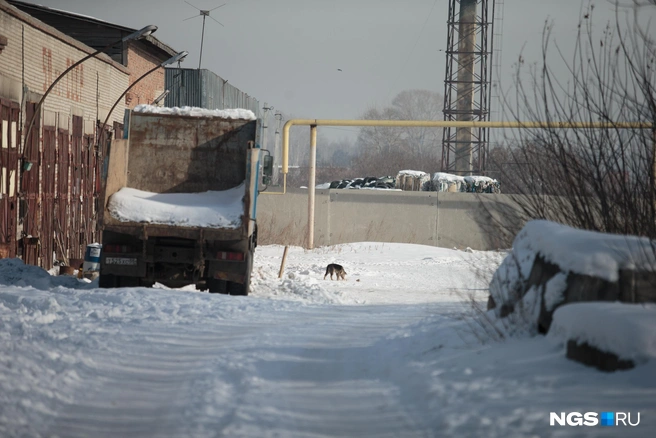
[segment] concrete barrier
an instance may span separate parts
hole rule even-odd
[[[515,234],[523,225],[517,207],[507,195],[439,192],[411,192],[376,190],[315,190],[315,247],[362,241],[413,243],[450,248],[470,248],[478,250],[487,250],[510,247]],[[257,217],[259,234],[258,239],[260,244],[273,244],[306,246],[307,239],[308,195],[306,189],[290,189],[286,195],[259,195]]]

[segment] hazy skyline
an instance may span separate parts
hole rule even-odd
[[[126,27],[139,28],[149,24],[158,25],[156,37],[177,51],[187,50],[190,54],[182,64],[183,68],[198,68],[200,50],[202,19],[195,7],[212,11],[211,17],[221,22],[223,26],[210,19],[206,20],[201,67],[211,70],[241,90],[290,117],[333,119],[359,118],[370,106],[388,106],[395,94],[408,89],[427,89],[444,94],[448,1],[426,0],[399,1],[379,0],[334,0],[330,2],[314,0],[188,0],[191,5],[182,0],[117,0],[110,2],[79,0],[28,0],[28,2],[90,16]],[[509,86],[514,64],[521,53],[527,63],[538,61],[545,20],[553,20],[555,41],[564,47],[575,38],[580,14],[589,1],[553,0],[497,0],[497,14],[503,9],[502,38],[494,41],[495,47],[502,48],[500,80],[505,89]],[[595,28],[603,28],[609,20],[614,20],[614,5],[608,1],[596,1],[593,17]],[[353,136],[354,128],[322,128],[323,132],[333,139]],[[646,14],[656,18],[656,8],[643,8]]]

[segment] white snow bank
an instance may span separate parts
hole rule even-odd
[[[616,354],[620,359],[632,360],[637,363],[656,358],[656,304],[627,304],[616,302],[588,302],[569,304],[558,308],[553,315],[553,320],[548,336],[552,339],[563,343],[569,340],[575,340],[580,343],[584,342],[603,351]]]
[[[394,437],[439,436],[449,437],[612,436],[598,427],[556,428],[549,426],[549,411],[602,410],[641,413],[640,426],[619,428],[623,436],[648,436],[656,427],[656,360],[622,373],[603,375],[593,368],[574,365],[542,337],[480,344],[467,313],[470,307],[455,290],[484,300],[487,275],[482,276],[470,266],[498,266],[500,253],[467,252],[422,245],[367,242],[305,250],[299,247],[289,247],[283,280],[277,278],[285,247],[269,245],[256,248],[251,297],[237,297],[180,290],[134,288],[78,290],[55,288],[45,291],[15,286],[0,286],[0,435],[4,437],[215,436],[292,437],[307,436]],[[327,262],[341,263],[348,272],[346,281],[323,280]]]
[[[656,268],[656,244],[648,239],[634,236],[618,235],[582,230],[552,222],[544,220],[535,220],[527,223],[514,239],[513,252],[517,254],[539,252],[548,262],[558,265],[563,271],[596,277],[611,282],[617,281],[620,269],[651,270]]]
[[[535,220],[527,223],[514,240],[512,251],[504,260],[495,273],[490,284],[490,292],[498,305],[515,302],[521,298],[524,283],[529,277],[537,254],[541,255],[545,260],[558,266],[562,270],[562,274],[548,283],[545,295],[547,308],[552,308],[559,302],[566,287],[566,278],[568,273],[592,276],[611,282],[618,281],[620,269],[632,269],[647,271],[656,270],[656,246],[652,247],[648,239],[634,236],[616,235],[582,230],[544,220]]]
[[[546,282],[544,294],[545,308],[547,311],[551,311],[559,304],[563,301],[565,292],[567,288],[567,274],[562,272],[557,274]]]
[[[239,186],[223,191],[210,191],[199,193],[180,193],[158,194],[125,187],[112,195],[109,200],[108,207],[112,217],[124,222],[143,222],[147,223],[193,227],[224,228],[238,228],[241,224],[241,217],[244,211],[243,200],[246,184],[242,182]]]
[[[144,104],[136,106],[133,110],[133,112],[171,115],[178,115],[198,117],[215,117],[227,119],[236,119],[255,120],[256,118],[255,114],[250,110],[244,109],[226,109],[222,110],[216,109],[207,109],[203,108],[186,106],[180,107],[161,107]]]
[[[9,286],[30,287],[41,290],[48,290],[59,286],[73,289],[90,288],[98,283],[90,283],[86,280],[81,280],[71,276],[52,276],[45,270],[39,267],[31,265],[27,265],[21,260],[17,258],[11,259],[0,259],[0,285]]]

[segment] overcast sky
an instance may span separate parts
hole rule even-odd
[[[401,90],[426,89],[443,93],[446,59],[448,0],[188,0],[191,5],[182,0],[26,0],[34,3],[78,13],[133,28],[154,24],[159,27],[156,37],[178,51],[186,50],[190,53],[181,67],[197,68],[199,61],[202,19],[197,8],[209,10],[221,6],[211,12],[211,17],[221,22],[223,26],[210,19],[206,20],[202,67],[214,72],[248,94],[284,113],[286,117],[334,119],[357,118],[371,106],[386,106]],[[502,85],[507,84],[520,51],[527,62],[538,61],[543,27],[546,19],[553,19],[556,42],[566,47],[574,38],[581,11],[589,1],[569,0],[497,0],[497,12],[503,6],[502,38],[493,44],[502,48],[501,73]],[[614,7],[610,1],[595,1],[594,22],[599,29],[614,18]],[[353,128],[324,128],[330,138],[352,137]],[[656,7],[643,8],[643,14],[656,18]]]

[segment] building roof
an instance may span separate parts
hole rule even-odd
[[[93,48],[76,39],[41,21],[3,0],[0,0],[0,11],[5,12],[51,36],[84,52],[90,54],[96,52]],[[129,70],[121,63],[117,62],[109,56],[103,53],[96,56],[96,58],[111,65],[124,73],[129,73]]]
[[[16,0],[7,0],[8,3],[39,20],[57,29],[61,32],[84,43],[92,48],[99,49],[114,41],[130,34],[137,30],[85,15]],[[145,50],[163,62],[178,53],[172,48],[151,35],[141,40],[131,43],[139,45]],[[115,59],[126,62],[122,54],[122,47],[109,49],[105,52]],[[150,24],[144,22],[144,26]]]

